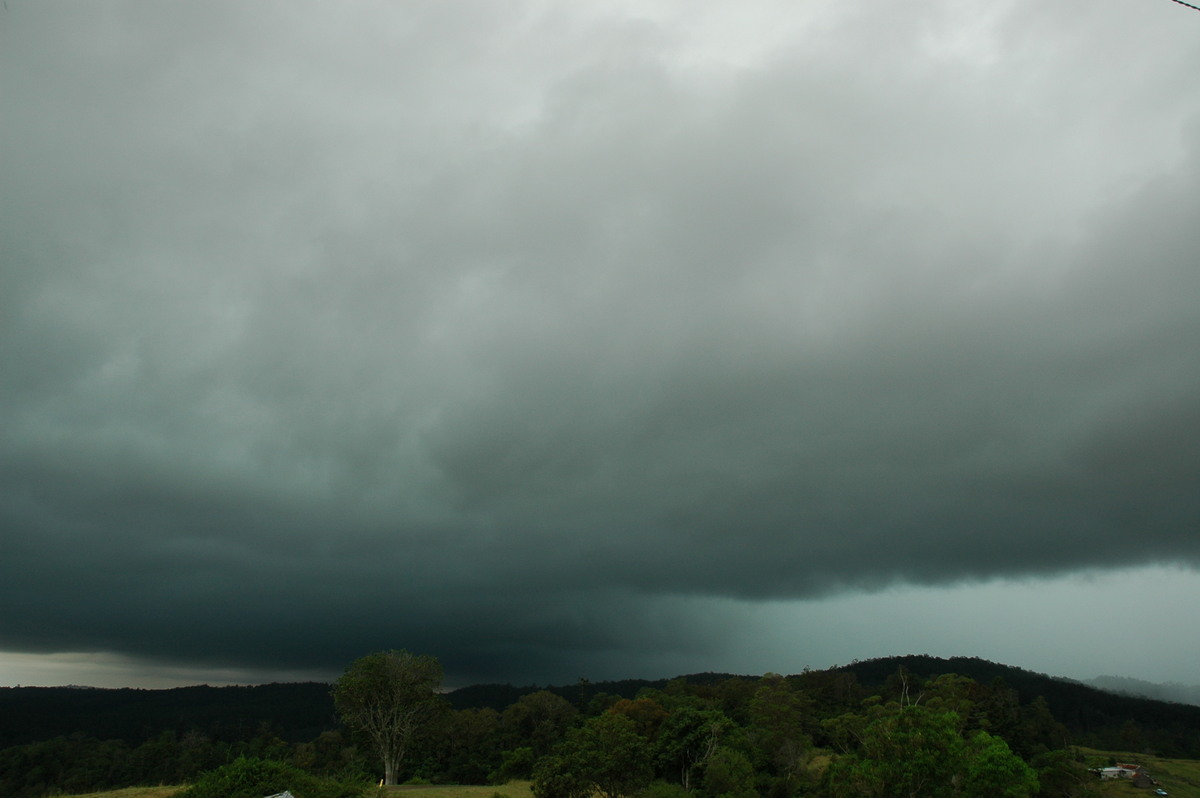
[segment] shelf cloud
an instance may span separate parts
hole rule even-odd
[[[684,661],[703,671],[739,627],[739,608],[1011,580],[1039,581],[1082,571],[1200,563],[1200,97],[1193,87],[1200,16],[1171,3],[1005,1],[982,8],[931,1],[884,9],[862,2],[687,4],[422,2],[369,5],[97,2],[63,9],[10,0],[0,20],[0,281],[0,651],[32,653],[93,651],[179,665],[335,673],[355,656],[387,647],[437,654],[457,679],[576,678],[601,662],[626,676]]]

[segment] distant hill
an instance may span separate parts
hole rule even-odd
[[[0,688],[0,749],[78,733],[99,739],[119,739],[135,745],[165,732],[198,731],[214,741],[249,740],[265,728],[288,743],[314,740],[321,732],[337,726],[328,683],[295,683],[240,687],[193,687],[159,690],[54,687]],[[1153,751],[1164,756],[1200,758],[1200,707],[1118,694],[1097,687],[975,658],[942,658],[908,655],[856,662],[828,670],[848,673],[869,691],[903,670],[922,679],[953,672],[990,686],[999,680],[1014,692],[1022,706],[1042,697],[1054,719],[1065,725],[1075,743],[1098,748]],[[526,694],[546,689],[581,707],[601,692],[632,699],[644,688],[665,688],[671,680],[633,679],[554,686],[471,685],[446,694],[454,709],[490,707],[500,712]],[[738,677],[729,674],[703,673],[680,677],[692,685],[711,684]]]
[[[300,683],[218,687],[202,686],[155,690],[72,687],[0,687],[0,748],[82,733],[99,739],[119,739],[135,745],[166,731],[200,731],[213,740],[237,741],[251,738],[264,726],[289,743],[310,740],[335,724],[330,684]]]
[[[525,695],[543,690],[556,694],[577,706],[584,704],[593,697],[603,693],[631,699],[643,689],[663,689],[672,679],[645,680],[641,679],[594,682],[583,680],[573,685],[540,687],[535,685],[518,687],[508,684],[487,684],[468,686],[449,692],[446,696],[453,708],[458,709],[487,707],[501,711]],[[736,677],[731,674],[707,672],[676,677],[684,679],[691,684],[709,684]]]
[[[1165,756],[1200,758],[1200,707],[1115,693],[1076,681],[1047,675],[975,658],[959,657],[946,659],[922,655],[912,655],[857,662],[835,669],[853,673],[862,685],[881,685],[902,667],[910,674],[926,678],[946,673],[956,673],[982,683],[990,683],[997,679],[1016,691],[1022,706],[1042,696],[1054,718],[1066,726],[1076,743],[1101,748],[1152,751]]]
[[[1200,706],[1200,685],[1186,685],[1178,683],[1153,683],[1127,677],[1111,676],[1099,676],[1087,682],[1100,689],[1120,694],[1154,699],[1163,701]]]
[[[213,740],[234,741],[250,739],[264,726],[286,742],[308,741],[337,725],[330,684],[309,682],[225,687],[200,686],[168,689],[113,689],[82,687],[0,687],[0,749],[80,733],[99,739],[119,739],[135,745],[163,733],[196,730]],[[643,687],[664,687],[669,680],[630,680],[545,687],[501,685],[477,685],[449,692],[447,698],[454,709],[490,707],[500,711],[524,695],[546,688],[577,705],[601,692],[632,698]],[[707,683],[730,678],[725,674],[698,674],[685,677],[692,683]]]

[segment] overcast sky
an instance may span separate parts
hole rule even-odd
[[[972,655],[1078,679],[1105,673],[1200,684],[1200,14],[1170,0],[867,1],[493,0],[374,2],[6,2],[0,33],[0,684],[159,685],[333,678],[356,656],[393,647],[439,656],[451,684],[672,676],[693,671],[785,672],[892,654]]]

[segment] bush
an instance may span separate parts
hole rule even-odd
[[[752,798],[757,795],[754,784],[755,774],[752,765],[742,752],[720,745],[706,763],[704,791],[708,795],[723,798]]]
[[[489,774],[489,782],[496,785],[503,785],[512,780],[523,780],[532,778],[535,761],[535,755],[532,747],[520,747],[515,749],[502,752],[502,762],[496,770]]]
[[[658,780],[643,789],[639,794],[639,798],[688,798],[691,794],[680,785],[676,783]]]
[[[573,771],[568,760],[556,755],[547,755],[538,761],[534,769],[531,790],[535,798],[589,798],[595,790],[594,786],[590,781]]]
[[[361,798],[366,784],[343,782],[319,778],[288,764],[277,761],[242,757],[227,765],[201,774],[192,787],[177,796],[177,798],[260,798],[289,790],[297,798]]]

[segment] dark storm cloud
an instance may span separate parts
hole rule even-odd
[[[667,3],[635,21],[584,6],[556,10],[432,3],[331,15],[322,7],[99,3],[55,12],[14,2],[4,22],[0,76],[7,109],[2,155],[0,397],[1,649],[95,650],[217,665],[330,669],[377,647],[433,651],[462,677],[573,675],[589,663],[709,649],[725,619],[699,618],[689,600],[811,598],[842,590],[1062,572],[1113,563],[1197,562],[1200,296],[1200,102],[1178,76],[1195,66],[1155,41],[1181,22],[1155,10],[1090,5],[1087,23],[1032,4],[1002,4],[981,21],[937,2],[887,17],[845,6],[723,34],[717,12],[678,17]],[[1133,40],[1140,56],[1116,66],[1108,54]]]

